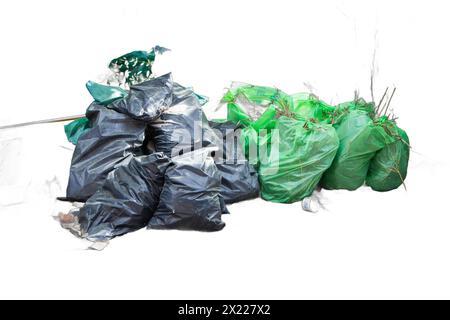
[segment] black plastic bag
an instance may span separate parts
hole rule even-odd
[[[174,157],[166,172],[164,186],[160,195],[160,201],[157,209],[150,221],[148,227],[154,229],[172,229],[206,231],[218,231],[224,228],[225,224],[221,219],[222,212],[226,210],[223,200],[220,194],[220,184],[221,176],[210,154],[212,148],[204,148],[176,157]]]
[[[143,146],[147,122],[155,119],[171,105],[172,99],[173,84],[170,73],[131,87],[129,93],[126,98],[115,101],[105,106],[94,103],[89,107],[86,113],[91,129],[84,133],[79,137],[72,161],[68,186],[66,195],[68,200],[85,201],[101,186],[108,173],[118,166],[127,163],[127,156],[145,154],[148,145]]]
[[[80,236],[92,241],[104,241],[139,229],[146,226],[156,209],[158,204],[161,191],[164,184],[164,175],[170,160],[164,155],[160,153],[155,153],[150,155],[131,158],[128,164],[117,168],[109,174],[103,185],[85,204],[75,215],[78,219],[80,230]]]
[[[109,172],[119,166],[127,163],[132,155],[138,155],[142,153],[142,148],[145,134],[146,126],[145,122],[135,120],[126,115],[105,107],[93,102],[87,110],[86,115],[91,124],[91,129],[82,134],[79,138],[72,159],[69,180],[66,194],[68,200],[79,201],[84,202],[100,188]]]
[[[239,134],[240,130],[233,122],[219,122],[209,121],[210,126],[218,136],[222,138],[223,142],[219,147],[220,151],[216,153],[216,165],[222,175],[221,186],[221,194],[227,204],[257,198],[260,190],[257,171],[246,159],[241,146]]]
[[[149,123],[149,133],[153,139],[155,150],[163,153],[170,157],[178,156],[203,147],[211,146],[215,146],[217,142],[217,137],[211,132],[206,118],[201,107],[202,103],[198,96],[190,89],[174,83],[173,88],[172,105],[156,120]]]
[[[124,114],[128,115],[134,119],[148,122],[158,118],[163,112],[169,108],[172,103],[173,82],[170,73],[154,79],[146,81],[136,85],[131,86],[128,96],[122,99],[114,101],[106,106],[109,108]]]

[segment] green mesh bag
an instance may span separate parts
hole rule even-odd
[[[366,184],[376,191],[389,191],[398,188],[405,181],[407,173],[410,150],[409,139],[406,132],[396,126],[393,122],[389,121],[388,130],[394,138],[395,142],[389,144],[376,153],[375,157],[371,161],[368,173],[366,180]]]
[[[259,174],[262,198],[269,201],[283,203],[290,203],[302,200],[304,198],[310,196],[318,184],[323,173],[329,168],[332,163],[339,146],[339,139],[334,128],[331,125],[293,119],[282,115],[278,120],[275,129],[278,129],[277,135],[272,136],[270,155],[266,161],[262,156],[259,168]]]
[[[359,109],[348,110],[339,118],[339,122],[335,126],[340,142],[339,148],[335,158],[331,166],[324,174],[322,178],[321,185],[327,189],[341,189],[354,190],[363,185],[368,172],[371,159],[375,156],[376,152],[385,147],[386,145],[395,141],[385,130],[381,122],[374,122],[366,111]]]

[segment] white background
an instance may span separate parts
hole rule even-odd
[[[278,87],[289,93],[306,90],[304,83],[309,83],[321,98],[333,103],[351,99],[356,88],[369,100],[369,82],[373,51],[377,46],[375,94],[379,99],[386,86],[397,86],[397,92],[392,102],[400,126],[408,132],[413,149],[406,191],[402,188],[388,193],[376,193],[365,187],[353,192],[323,191],[327,209],[315,214],[303,212],[299,203],[290,205],[274,204],[259,199],[229,206],[232,215],[224,217],[227,225],[223,231],[211,234],[191,232],[142,230],[116,239],[102,252],[87,251],[85,244],[60,227],[50,216],[59,210],[52,198],[64,194],[72,148],[65,140],[62,124],[43,125],[20,129],[0,131],[0,216],[0,298],[256,298],[450,298],[450,219],[448,206],[449,156],[448,76],[450,72],[448,1],[229,1],[25,1],[3,2],[0,10],[1,76],[0,125],[38,119],[83,113],[91,100],[83,85],[105,71],[109,60],[131,50],[147,50],[157,44],[171,48],[172,52],[156,59],[155,73],[173,71],[174,80],[212,98],[206,110],[210,115],[225,87],[233,80]]]

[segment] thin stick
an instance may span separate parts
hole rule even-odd
[[[387,87],[382,97],[377,106],[375,110],[375,111],[378,115],[379,108],[381,105],[381,104],[386,96],[386,95],[388,91],[389,87]]]
[[[383,105],[383,106],[380,111],[379,114],[379,116],[382,116],[387,110],[388,105],[388,101],[390,101],[390,99],[388,100],[386,100]]]
[[[392,99],[396,91],[396,87],[394,87],[394,89],[392,93],[388,102],[387,107],[384,113],[385,115],[390,105]]]
[[[374,94],[374,81],[375,69],[376,51],[376,43],[375,46],[372,59],[372,65],[370,81],[370,87],[372,102],[375,103]],[[375,42],[376,40],[376,34],[375,36]]]
[[[26,122],[3,126],[0,126],[0,130],[3,129],[7,129],[21,127],[39,124],[62,122],[79,119],[85,116],[83,113],[82,115],[78,115],[70,116],[55,118],[41,120]]]

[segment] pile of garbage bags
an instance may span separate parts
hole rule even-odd
[[[84,203],[81,207],[71,211],[61,222],[79,237],[95,242],[102,242],[142,228],[208,231],[220,231],[225,225],[221,218],[222,214],[228,214],[227,204],[259,197],[259,183],[256,169],[246,160],[237,141],[226,138],[238,135],[237,127],[232,123],[208,121],[202,109],[207,99],[192,90],[173,81],[170,73],[162,76],[130,85],[128,90],[119,87],[88,82],[86,87],[94,100],[87,109],[85,118],[77,119],[64,127],[69,140],[76,145],[72,159],[66,197],[59,199]]]
[[[150,70],[156,54],[168,50],[156,46],[151,52],[135,51],[113,60],[109,64],[112,74],[105,85],[89,81],[86,86],[94,101],[87,109],[86,116],[64,126],[69,141],[76,145],[71,164],[66,196],[62,200],[84,203],[60,220],[75,235],[95,242],[106,241],[141,228],[210,231],[219,231],[225,227],[221,214],[228,214],[227,205],[261,196],[264,200],[281,203],[292,203],[308,198],[317,188],[354,190],[365,184],[377,191],[390,191],[404,184],[407,173],[410,146],[407,134],[397,126],[395,120],[381,114],[374,104],[357,97],[352,101],[331,106],[312,94],[300,93],[289,95],[278,89],[233,82],[221,100],[227,107],[227,119],[208,120],[202,108],[209,99],[173,81],[171,74],[153,78]]]
[[[376,191],[387,191],[395,189],[403,184],[407,174],[410,146],[407,134],[395,124],[395,120],[381,114],[372,102],[368,103],[358,96],[352,101],[332,106],[322,101],[312,94],[300,93],[289,95],[275,88],[233,82],[221,101],[227,105],[227,119],[235,124],[243,127],[241,142],[245,149],[245,154],[248,159],[258,170],[262,198],[269,201],[284,203],[292,203],[310,196],[316,188],[354,190],[366,184]]]

